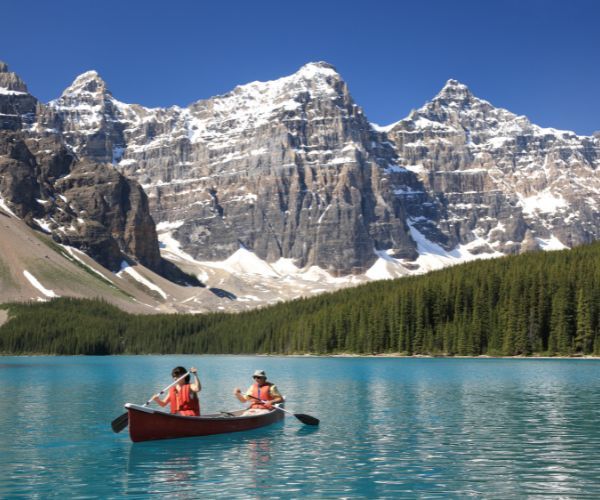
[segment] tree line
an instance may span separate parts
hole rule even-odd
[[[341,353],[468,356],[485,355],[600,355],[600,247],[599,243],[559,252],[540,252],[464,264],[420,276],[378,282],[242,313],[213,313],[198,315],[131,315],[103,301],[61,298],[44,303],[8,304],[9,320],[0,329],[0,352],[11,354],[37,353],[58,354],[138,354],[161,353],[232,354],[270,353],[275,354],[337,354]]]

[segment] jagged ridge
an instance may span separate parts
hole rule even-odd
[[[269,262],[288,257],[299,266],[317,265],[334,273],[360,273],[380,263],[395,275],[428,270],[427,256],[433,252],[464,259],[513,253],[538,248],[569,246],[598,239],[598,139],[535,126],[526,119],[475,97],[466,85],[451,79],[434,99],[399,122],[384,128],[373,127],[353,100],[342,77],[328,63],[310,63],[293,75],[270,82],[255,82],[237,87],[228,94],[196,102],[186,108],[151,109],[117,102],[96,72],[84,73],[51,105],[36,126],[58,128],[76,153],[101,161],[110,161],[127,176],[138,180],[147,192],[153,217],[170,231],[187,253],[200,260],[223,260],[243,246]]]
[[[147,196],[136,182],[123,176],[111,165],[97,162],[67,146],[58,130],[63,127],[50,108],[46,107],[29,94],[25,85],[17,75],[8,71],[6,64],[0,62],[0,109],[2,120],[0,124],[0,203],[31,226],[52,234],[54,241],[83,250],[107,268],[113,270],[119,270],[124,259],[136,261],[161,274],[181,278],[181,274],[174,270],[172,265],[161,258],[154,223],[149,213]],[[96,87],[97,75],[89,74],[77,80],[77,100],[82,92],[93,93],[107,90]]]

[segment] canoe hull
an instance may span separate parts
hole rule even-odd
[[[133,442],[140,442],[154,440],[201,436],[244,431],[258,428],[272,424],[284,418],[284,412],[276,409],[266,414],[247,416],[241,416],[242,410],[231,414],[209,415],[197,417],[193,417],[174,415],[132,404],[125,405],[128,412],[130,437]]]

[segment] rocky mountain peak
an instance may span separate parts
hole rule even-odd
[[[79,75],[67,89],[63,92],[62,97],[72,97],[72,96],[84,93],[99,94],[107,94],[112,95],[108,89],[106,83],[95,70],[91,70]]]
[[[342,78],[333,65],[322,61],[309,63],[303,66],[295,73],[285,78],[278,80],[286,83],[288,87],[291,86],[300,89],[309,90],[315,96],[322,96],[329,97],[336,95],[348,94],[348,90]]]
[[[38,103],[36,98],[29,94],[27,87],[21,78],[15,73],[9,71],[8,67],[5,63],[0,61],[0,130],[18,130],[25,124],[31,123],[34,118]]]
[[[121,126],[115,126],[116,116],[119,112],[120,103],[113,97],[105,82],[96,71],[91,70],[79,75],[68,88],[64,90],[60,97],[50,102],[47,112],[42,120],[45,126],[59,130],[64,134],[69,144],[79,155],[86,156],[99,162],[113,162],[113,147],[122,143]],[[79,134],[82,130],[89,136],[85,143],[70,139],[70,134],[75,131]]]
[[[0,93],[29,93],[26,85],[20,77],[14,72],[10,72],[7,64],[1,61],[0,62]]]
[[[391,129],[423,129],[428,130],[446,128],[448,133],[452,130],[462,135],[464,130],[475,131],[481,131],[488,135],[514,135],[514,133],[531,133],[532,125],[526,117],[517,115],[507,110],[493,106],[490,102],[476,97],[466,85],[454,79],[450,79],[436,96],[417,110],[413,110],[408,117],[387,128]]]
[[[299,69],[296,75],[305,77],[306,78],[313,78],[332,77],[342,79],[334,66],[326,62],[322,61],[317,62],[311,62],[306,64]]]
[[[347,88],[340,75],[331,64],[324,62],[311,62],[301,67],[297,72],[285,77],[270,81],[257,81],[238,86],[230,93],[216,98],[229,98],[233,96],[243,96],[256,103],[272,103],[281,98],[289,98],[309,91],[312,97],[331,97],[335,95],[348,94]]]
[[[188,108],[191,119],[192,130],[188,134],[193,142],[210,138],[216,133],[222,138],[229,137],[233,138],[239,134],[248,134],[250,130],[257,130],[275,120],[285,119],[286,126],[290,126],[293,121],[306,119],[308,108],[315,107],[309,114],[311,119],[322,113],[325,107],[336,113],[341,112],[346,115],[363,113],[357,108],[353,109],[353,102],[345,83],[335,69],[329,63],[317,62],[304,65],[295,73],[272,81],[256,81],[235,87],[231,92],[209,99],[196,102]]]
[[[434,99],[442,99],[448,101],[463,101],[472,99],[474,97],[472,93],[468,87],[464,84],[454,79],[449,79],[446,83],[442,89]]]

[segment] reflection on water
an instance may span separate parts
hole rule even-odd
[[[467,496],[505,498],[535,497],[592,498],[600,497],[600,361],[521,360],[351,359],[150,356],[146,357],[67,358],[33,358],[28,369],[29,358],[1,358],[0,385],[16,389],[0,403],[0,496],[134,497],[175,495],[179,498],[218,497],[245,498],[392,498],[403,497],[454,498]],[[113,434],[108,423],[122,412],[123,401],[142,401],[165,383],[164,374],[177,364],[200,366],[203,377],[202,406],[205,412],[240,408],[230,389],[243,384],[256,367],[264,368],[288,397],[290,408],[322,419],[320,427],[306,426],[293,417],[263,429],[233,434],[132,444],[126,433]]]
[[[218,436],[139,443],[129,446],[125,493],[134,494],[144,491],[149,493],[160,494],[185,490],[188,484],[191,491],[201,491],[203,484],[219,484],[231,494],[232,488],[240,493],[245,490],[252,491],[262,488],[265,472],[267,477],[272,473],[269,468],[272,454],[272,444],[283,436],[283,423],[277,423],[266,429]]]
[[[271,449],[270,444],[271,440],[268,438],[261,438],[259,439],[253,439],[248,442],[248,457],[250,465],[256,470],[258,467],[258,465],[263,465],[270,461],[271,457]]]
[[[298,428],[295,434],[298,436],[306,436],[315,433],[319,431],[319,427],[318,426],[308,425],[303,425]]]

